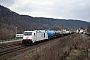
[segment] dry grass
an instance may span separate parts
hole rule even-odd
[[[56,42],[45,47],[39,49],[34,52],[33,53],[26,56],[22,57],[19,59],[17,60],[76,60],[83,59],[81,60],[85,59],[89,59],[87,57],[87,50],[88,46],[87,42],[83,41],[81,35],[77,34],[72,34],[74,35],[65,36],[67,37],[60,38],[59,42]]]

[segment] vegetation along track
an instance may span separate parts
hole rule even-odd
[[[26,55],[20,57],[19,55],[19,58],[15,57],[12,59],[21,60],[90,60],[88,57],[89,57],[88,54],[89,56],[87,49],[89,49],[89,47],[88,47],[90,44],[89,42],[88,44],[86,40],[83,40],[82,35],[80,34],[72,34],[74,35],[69,35],[65,37],[63,37],[56,39],[53,40],[48,43],[38,47],[42,47],[40,48],[36,47],[35,49],[37,50],[30,49],[32,50],[34,50]],[[52,43],[53,42],[55,43]]]

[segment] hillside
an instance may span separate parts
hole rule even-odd
[[[63,29],[61,28],[70,29],[76,29],[81,27],[86,28],[87,28],[88,22],[77,20],[73,20],[69,19],[71,20],[62,19],[58,19],[48,18],[38,17],[34,17],[26,15],[19,15],[18,13],[14,12],[9,9],[5,7],[0,5],[0,32],[1,30],[0,35],[0,39],[1,37],[3,39],[5,35],[7,39],[7,36],[15,36],[16,32],[16,26],[17,28],[17,33],[23,33],[24,30],[28,30],[41,29]]]
[[[74,20],[68,19],[70,20],[62,19],[58,19],[46,18],[36,17],[37,20],[40,21],[41,25],[43,24],[43,26],[47,27],[45,25],[55,28],[58,28],[56,29],[60,28],[63,29],[61,28],[70,29],[77,29],[81,27],[86,28],[87,28],[88,22],[78,20]]]

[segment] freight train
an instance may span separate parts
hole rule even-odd
[[[51,30],[35,30],[33,31],[24,31],[23,36],[22,44],[27,45],[31,45],[36,42],[39,41],[51,39],[56,38],[70,34],[71,33],[66,31],[66,32],[57,31]]]

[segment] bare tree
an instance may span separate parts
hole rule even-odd
[[[87,31],[90,32],[90,20],[89,22]]]

